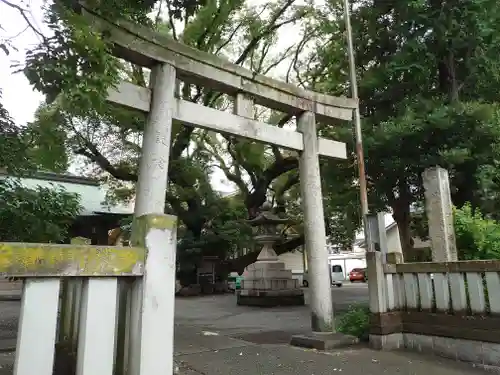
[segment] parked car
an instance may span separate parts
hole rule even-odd
[[[367,280],[367,275],[366,268],[354,268],[349,274],[349,280],[352,282],[366,282]]]
[[[345,280],[343,272],[342,266],[338,265],[333,265],[330,269],[330,279],[331,285],[334,285],[338,287],[342,287],[343,283],[344,279]],[[303,273],[303,287],[309,287],[309,276],[307,271]]]
[[[338,287],[342,287],[345,277],[343,271],[342,266],[338,265],[332,265],[331,268],[331,285],[335,285]]]

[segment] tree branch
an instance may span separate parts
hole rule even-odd
[[[178,41],[178,38],[175,26],[173,15],[171,0],[167,0],[166,2],[168,11],[169,23],[170,27],[172,31],[172,36],[174,40]]]
[[[212,33],[212,29],[215,25],[219,15],[221,14],[222,7],[222,3],[217,9],[212,16],[212,20],[209,26],[208,24],[204,31],[199,37],[197,40],[196,44],[198,49],[203,49],[202,43],[204,42],[206,37],[208,36],[211,31]],[[207,46],[208,44],[209,43],[204,44]]]
[[[102,169],[107,172],[115,178],[123,181],[136,182],[139,176],[135,173],[132,173],[121,168],[118,168],[112,165],[107,158],[102,155],[94,146],[90,152],[84,148],[82,148],[75,150],[75,154],[84,156],[96,164]]]
[[[299,17],[284,21],[280,23],[276,23],[279,18],[285,13],[288,8],[292,5],[295,0],[287,0],[283,7],[273,16],[265,30],[257,36],[253,38],[243,51],[235,62],[235,64],[240,64],[245,61],[250,54],[255,48],[261,40],[265,37],[269,35],[284,25],[296,21]]]
[[[41,37],[44,43],[48,43],[46,38],[33,24],[29,18],[26,13],[29,12],[27,9],[24,9],[20,6],[9,1],[5,0],[0,0],[2,3],[18,11],[26,22],[30,29],[31,29],[40,37]]]
[[[274,179],[278,177],[282,174],[292,170],[298,168],[298,159],[295,157],[288,157],[276,161],[264,171],[262,175],[258,180],[256,185],[254,185],[254,190],[250,195],[246,197],[245,202],[247,209],[248,209],[250,218],[253,218],[258,212],[259,207],[265,202],[267,190]]]

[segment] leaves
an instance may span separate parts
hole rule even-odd
[[[459,260],[466,260],[498,259],[500,256],[500,224],[493,220],[485,218],[479,210],[474,211],[468,202],[462,208],[454,210],[454,217],[455,231]]]
[[[423,202],[421,174],[425,168],[439,165],[450,170],[453,201],[458,207],[469,201],[473,207],[491,208],[497,198],[498,182],[485,184],[496,168],[499,160],[500,130],[498,99],[498,59],[492,57],[500,45],[500,13],[495,3],[489,0],[457,1],[415,1],[372,2],[354,1],[352,15],[353,34],[358,70],[359,94],[369,198],[371,210],[391,211],[398,225],[406,234],[401,238],[403,249],[411,245],[411,208]],[[318,11],[323,36],[318,38],[317,49],[310,54],[315,56],[316,66],[306,76],[317,75],[315,86],[332,94],[348,94],[347,61],[343,44],[338,41],[343,39],[344,25],[332,20],[342,18],[342,12],[336,1],[331,1]],[[358,190],[352,182],[355,176],[349,177],[349,169],[355,165],[352,134],[349,127],[335,129],[335,137],[351,146],[349,164],[327,170],[324,178],[331,181],[332,193],[341,199],[348,189]],[[351,193],[349,203],[356,200],[355,194]],[[348,183],[342,183],[344,178],[348,178]]]
[[[45,22],[54,35],[47,38],[32,50],[27,51],[25,73],[29,81],[38,90],[46,94],[48,103],[52,103],[60,94],[62,103],[72,110],[74,114],[82,114],[102,111],[108,87],[117,82],[120,63],[108,53],[110,46],[99,32],[95,31],[92,26],[88,24],[84,17],[74,13],[59,2],[55,2],[46,9]]]
[[[8,112],[0,101],[0,168],[5,168],[10,173],[16,173],[23,169],[29,168],[29,163],[26,151],[27,147],[23,141],[21,133],[22,129],[18,128],[14,123]],[[0,92],[0,100],[1,98],[1,90]]]
[[[23,187],[18,180],[9,178],[0,181],[0,241],[19,242],[37,242],[42,243],[63,241],[68,235],[68,229],[81,209],[78,195],[66,192],[63,188],[37,186],[32,189]]]

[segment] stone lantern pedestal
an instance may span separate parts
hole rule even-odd
[[[281,239],[281,235],[277,232],[277,225],[290,223],[290,219],[283,219],[275,215],[271,211],[271,205],[267,202],[262,208],[261,214],[254,219],[249,221],[252,226],[259,227],[258,234],[254,237],[257,243],[263,245],[262,249],[255,263],[247,267],[247,274],[243,280],[241,288],[237,293],[237,304],[242,305],[267,307],[285,305],[304,305],[304,295],[303,291],[299,286],[298,280],[292,279],[292,271],[285,269],[285,263],[281,262],[273,249],[273,245]]]

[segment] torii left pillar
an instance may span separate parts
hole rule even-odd
[[[136,279],[131,299],[131,312],[126,360],[127,375],[172,375],[175,369],[173,358],[176,252],[176,217],[164,213],[166,191],[168,182],[168,172],[173,110],[175,104],[176,72],[174,67],[168,64],[161,64],[152,69],[151,84],[152,93],[149,116],[144,130],[142,152],[139,170],[132,236],[133,246],[146,246],[147,254],[143,279]]]

